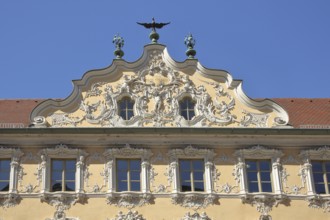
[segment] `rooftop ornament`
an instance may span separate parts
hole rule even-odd
[[[112,42],[115,44],[116,50],[114,52],[115,57],[116,55],[116,59],[122,59],[123,55],[124,57],[124,53],[122,49],[122,48],[124,45],[124,40],[121,36],[120,37],[118,33],[117,35],[115,35]]]
[[[154,18],[152,18],[152,23],[141,23],[137,22],[137,24],[141,25],[148,29],[152,29],[152,31],[149,36],[150,39],[152,44],[156,44],[159,38],[159,34],[156,31],[156,29],[160,29],[165,26],[169,24],[170,24],[170,22],[166,23],[156,23]]]
[[[194,47],[196,42],[191,33],[185,37],[184,42],[187,47],[186,54],[188,57],[188,59],[194,59],[195,54],[196,56],[196,50],[195,52]]]

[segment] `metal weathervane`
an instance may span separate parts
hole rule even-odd
[[[137,24],[141,25],[148,29],[152,29],[152,31],[149,36],[150,40],[151,38],[152,43],[156,44],[158,39],[159,39],[159,35],[156,31],[156,29],[160,29],[165,26],[169,24],[170,24],[170,22],[164,23],[156,23],[154,18],[152,18],[152,23],[143,23],[137,22]]]

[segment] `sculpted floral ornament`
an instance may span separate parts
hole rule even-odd
[[[143,215],[138,214],[138,212],[137,211],[133,211],[129,210],[127,214],[125,214],[121,211],[120,210],[118,214],[117,214],[115,218],[111,219],[112,220],[147,220],[141,216]],[[109,220],[108,218],[107,220]]]
[[[53,218],[48,218],[45,220],[79,220],[79,218],[66,217],[66,213],[64,212],[66,208],[62,206],[57,206],[57,210],[55,211],[54,216]]]
[[[172,203],[176,205],[179,205],[186,208],[191,208],[196,210],[201,208],[205,208],[210,205],[214,205],[217,201],[217,196],[213,194],[209,194],[191,193],[178,193],[180,194],[176,194],[172,195]]]
[[[323,197],[319,195],[314,195],[316,196],[310,196],[306,198],[309,207],[319,209],[323,209],[325,213],[326,212],[330,212],[330,198],[329,196],[325,197]]]
[[[120,207],[124,207],[130,209],[137,207],[143,206],[149,204],[153,202],[154,198],[151,194],[143,193],[145,194],[137,193],[112,193],[106,195],[107,204],[114,205]]]
[[[208,215],[204,212],[200,214],[196,212],[194,214],[190,214],[189,212],[187,213],[186,213],[184,217],[180,219],[183,220],[212,220],[207,216]]]
[[[261,214],[259,220],[272,220],[272,218],[269,214],[271,211],[273,207],[277,207],[280,203],[284,204],[288,202],[288,198],[286,196],[282,195],[269,195],[263,194],[265,195],[247,195],[241,196],[242,203],[245,204],[249,204],[256,207],[257,211]]]
[[[53,193],[43,193],[39,195],[40,201],[43,202],[44,202],[52,206],[54,206],[58,209],[66,210],[70,208],[71,208],[71,206],[76,204],[77,203],[85,204],[87,202],[87,198],[85,194],[75,193],[75,194],[63,192],[57,192]]]
[[[183,127],[204,127],[213,126],[220,127],[227,126],[260,127],[285,126],[287,122],[285,111],[273,103],[267,107],[270,111],[264,111],[261,107],[249,100],[248,104],[246,109],[237,109],[237,98],[234,92],[228,92],[234,89],[227,85],[228,88],[224,88],[225,84],[214,80],[191,79],[192,73],[186,73],[179,70],[181,65],[177,65],[164,54],[164,50],[159,49],[148,50],[145,58],[144,64],[130,70],[114,73],[117,77],[102,77],[98,80],[93,78],[91,85],[85,85],[81,88],[79,96],[74,92],[74,103],[69,109],[60,105],[52,105],[51,113],[47,116],[33,112],[34,119],[33,124],[36,127],[74,127],[78,126],[115,127],[162,127],[166,126]],[[129,98],[133,104],[133,116],[128,121],[120,116],[120,106],[117,104],[124,98]],[[188,120],[181,115],[180,106],[180,102],[185,98],[190,98],[195,104],[193,107],[194,117]],[[276,117],[270,116],[270,112],[275,112],[279,113]],[[252,106],[257,112],[251,112],[248,105]],[[270,117],[272,118],[272,122],[267,122]],[[40,111],[46,111],[46,110],[40,107]],[[236,115],[244,114],[240,118]]]
[[[14,193],[8,193],[4,194],[0,194],[0,206],[4,208],[8,208],[13,207],[20,203],[21,199],[22,198],[18,195],[20,194]]]

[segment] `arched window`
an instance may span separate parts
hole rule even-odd
[[[134,103],[134,101],[128,97],[125,97],[118,102],[119,110],[119,115],[125,120],[130,120],[134,115],[133,109]]]
[[[191,98],[187,97],[180,101],[180,112],[181,116],[182,116],[187,120],[191,120],[195,115],[194,109],[195,105],[195,103]]]

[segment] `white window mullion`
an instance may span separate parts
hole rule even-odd
[[[9,193],[17,193],[18,174],[19,158],[13,156],[10,165],[10,174],[9,189]]]
[[[208,193],[212,193],[213,191],[213,185],[211,179],[212,181],[212,169],[214,165],[212,162],[207,161],[206,163],[205,161],[205,188],[206,186],[205,191]]]
[[[141,181],[140,179],[141,183],[141,189],[143,193],[150,193],[149,178],[149,171],[148,173],[150,165],[149,162],[145,161],[144,160],[141,164]]]
[[[283,192],[282,183],[280,173],[280,169],[281,171],[282,167],[279,161],[279,158],[275,159],[277,160],[272,161],[272,173],[273,179],[274,193],[278,194],[282,194]]]

